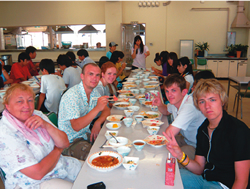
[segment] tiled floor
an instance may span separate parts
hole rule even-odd
[[[240,118],[240,107],[239,105],[238,119],[240,119],[242,121],[250,128],[250,98],[244,98],[243,101],[242,106],[243,104],[243,119]],[[227,110],[230,115],[235,116],[235,111],[233,111],[233,107],[234,99],[236,92],[237,92],[236,89],[235,89],[231,87],[230,89],[229,100],[228,106],[228,110]],[[227,91],[228,85],[228,80],[220,80],[220,81],[226,89]],[[4,189],[3,183],[0,180],[0,189]]]

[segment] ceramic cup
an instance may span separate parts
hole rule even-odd
[[[143,94],[147,91],[146,90],[145,88],[139,88],[140,93]]]
[[[134,111],[132,110],[124,110],[124,112],[127,118],[128,117],[132,117],[134,113]]]
[[[133,122],[133,118],[124,118],[123,121],[126,127],[130,127],[131,126]]]
[[[137,122],[137,123],[141,123],[144,118],[144,116],[140,115],[135,115],[134,118]]]
[[[145,145],[147,143],[145,141],[141,140],[135,140],[134,139],[133,144],[137,151],[141,151]]]
[[[132,105],[136,105],[135,104],[137,100],[138,99],[129,99],[129,101]]]
[[[145,98],[139,98],[139,103],[142,105],[145,100]]]
[[[128,156],[131,150],[129,147],[125,146],[121,146],[117,148],[117,152],[123,156],[124,158],[124,156]]]
[[[158,111],[158,107],[156,106],[150,105],[151,110],[154,111]]]

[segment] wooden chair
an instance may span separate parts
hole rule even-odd
[[[233,107],[233,111],[234,111],[235,105],[236,100],[239,95],[239,100],[241,103],[241,108],[240,106],[241,110],[241,120],[243,116],[242,113],[242,98],[250,98],[250,92],[247,91],[250,90],[250,82],[249,80],[247,87],[246,86],[245,91],[241,91],[236,93]],[[238,104],[237,105],[238,107]]]

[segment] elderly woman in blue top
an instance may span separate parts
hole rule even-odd
[[[177,158],[180,163],[188,169],[180,169],[182,179],[184,188],[226,188],[241,189],[250,187],[248,183],[250,167],[250,129],[241,121],[227,114],[228,113],[222,109],[227,103],[227,97],[226,92],[222,85],[215,79],[207,79],[205,80],[201,79],[198,83],[194,91],[193,97],[195,106],[205,115],[206,119],[203,124],[199,127],[197,135],[197,140],[196,155],[194,160],[190,160],[186,154],[182,152],[175,140],[174,136],[170,137],[166,136],[169,141],[167,148],[173,156]]]
[[[81,164],[76,158],[66,157],[61,155],[63,149],[69,146],[69,142],[66,134],[55,127],[43,113],[34,109],[34,95],[33,91],[29,86],[22,84],[15,84],[7,89],[4,99],[5,110],[3,112],[3,116],[0,122],[1,131],[0,134],[0,166],[6,174],[5,188],[10,189],[31,188],[29,189],[49,188],[54,189],[58,188],[63,189],[70,189],[81,168]]]

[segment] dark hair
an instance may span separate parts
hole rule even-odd
[[[102,56],[99,60],[99,67],[101,68],[103,64],[109,61],[110,61],[108,57],[104,56]]]
[[[154,62],[157,63],[155,62],[161,60],[161,59],[160,55],[161,54],[157,53],[156,52]]]
[[[26,48],[25,52],[29,55],[31,53],[33,53],[38,49],[34,48],[36,47],[30,46]]]
[[[135,35],[134,41],[134,45],[135,45],[137,40],[140,40],[141,41],[140,46],[140,52],[142,55],[144,51],[144,47],[143,42],[140,36],[138,34],[136,37]],[[136,54],[138,54],[138,48],[136,51]]]
[[[57,63],[62,66],[65,65],[67,67],[72,66],[72,63],[69,57],[65,54],[60,54],[57,59]]]
[[[122,59],[124,57],[124,53],[121,51],[114,51],[111,56],[110,61],[114,63],[115,65],[118,61],[118,58]]]
[[[173,66],[170,66],[168,63],[168,70],[169,74],[171,74],[175,73],[179,74],[177,67],[178,63],[178,57],[176,53],[174,52],[170,52],[168,56],[168,59],[172,59],[173,61]]]
[[[192,74],[193,76],[193,72],[191,63],[188,57],[183,57],[179,59],[178,62],[178,67],[180,65],[184,66],[187,65],[187,67],[184,72],[183,74],[187,74],[185,73]]]
[[[186,82],[185,78],[177,74],[172,74],[168,76],[165,80],[163,86],[164,84],[164,88],[167,88],[173,85],[174,84],[176,84],[180,89],[182,92],[185,88],[186,90]]]
[[[44,69],[48,71],[49,74],[55,73],[55,69],[54,62],[50,59],[42,59],[39,65],[39,67],[42,71]]]
[[[208,70],[204,70],[199,72],[195,75],[194,79],[196,82],[197,84],[199,80],[202,79],[215,79],[215,77],[213,73],[210,71]]]
[[[77,51],[77,55],[80,56],[88,57],[89,56],[88,52],[84,49],[81,49]]]
[[[68,51],[66,54],[71,60],[75,62],[76,57],[73,51]]]
[[[18,56],[18,61],[19,63],[22,59],[24,62],[25,58],[26,60],[30,60],[30,59],[29,55],[25,52],[21,52]]]

